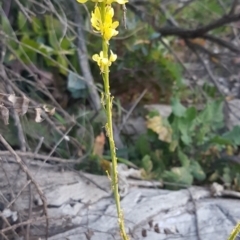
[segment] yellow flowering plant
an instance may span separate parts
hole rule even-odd
[[[117,55],[112,52],[109,48],[109,43],[110,39],[118,34],[117,28],[120,22],[113,20],[114,14],[114,10],[111,4],[113,3],[124,4],[128,2],[128,0],[91,0],[91,1],[96,3],[94,10],[91,14],[91,24],[94,30],[101,35],[102,39],[102,49],[99,54],[95,54],[91,57],[97,64],[100,68],[100,72],[102,75],[104,86],[104,92],[102,95],[102,105],[106,112],[107,118],[107,122],[105,126],[109,140],[112,162],[111,177],[112,187],[114,195],[118,217],[118,222],[122,239],[127,240],[129,239],[126,233],[124,223],[123,212],[120,205],[120,198],[118,190],[118,180],[117,163],[116,150],[114,141],[113,137],[112,116],[112,107],[113,97],[111,97],[109,82],[109,68],[112,64],[117,59]],[[85,3],[90,0],[77,0],[80,3]]]

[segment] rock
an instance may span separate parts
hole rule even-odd
[[[128,192],[126,196],[122,198],[121,203],[124,213],[126,228],[131,239],[161,240],[166,239],[196,240],[200,239],[209,240],[215,239],[222,240],[226,239],[240,217],[240,204],[238,199],[232,199],[212,198],[211,193],[207,188],[199,187],[194,187],[177,191],[164,190],[157,188],[143,188],[139,187],[135,180],[134,186],[129,186]],[[40,173],[35,160],[30,160],[28,166],[29,170],[39,186],[43,191],[47,201],[47,208],[49,219],[49,240],[59,240],[64,239],[77,240],[81,239],[102,240],[121,240],[119,232],[116,215],[116,210],[113,197],[110,191],[110,183],[108,177],[74,172],[67,170],[63,172],[58,171],[56,167],[47,165],[42,166]],[[23,222],[28,220],[29,194],[37,195],[34,184],[31,191],[26,187],[27,179],[23,172],[18,173],[19,169],[18,165],[14,163],[9,163],[0,158],[1,168],[5,171],[0,171],[0,187],[1,191],[0,202],[4,202],[3,196],[13,193],[15,196],[19,195],[14,204],[15,209]],[[32,216],[30,232],[30,240],[35,237],[44,238],[46,224],[42,212],[42,207],[40,201],[32,205]]]

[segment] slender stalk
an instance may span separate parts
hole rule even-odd
[[[123,212],[121,208],[120,201],[120,197],[118,189],[118,180],[117,163],[116,150],[113,136],[112,115],[112,107],[113,97],[111,97],[109,79],[109,67],[107,64],[104,68],[104,71],[102,75],[104,84],[104,95],[105,105],[105,109],[107,117],[107,122],[105,127],[109,140],[112,163],[111,183],[114,194],[115,201],[118,218],[118,222],[120,230],[120,233],[123,240],[127,240],[129,239],[125,231]],[[103,56],[108,59],[109,46],[107,41],[103,39],[102,44]],[[102,5],[101,3],[101,14],[103,18],[104,16],[105,6],[104,2]]]
[[[229,240],[235,240],[238,235],[240,232],[240,223],[237,224],[237,225],[233,230],[228,239]]]

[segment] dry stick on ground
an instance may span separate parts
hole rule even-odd
[[[5,225],[6,224],[8,228],[12,226],[11,225],[6,217],[0,212],[0,217],[3,221]],[[10,230],[11,230],[15,238],[18,239],[19,238],[17,232],[15,231],[16,230],[11,228]],[[5,226],[4,227],[5,229]]]
[[[22,151],[26,151],[26,142],[23,131],[21,123],[18,115],[15,109],[13,109],[12,112],[13,118],[18,131],[18,137],[20,145],[20,147]],[[8,84],[8,80],[6,72],[4,67],[1,63],[0,65],[0,75],[3,79],[5,83],[5,87],[8,93],[11,94],[13,93],[13,89],[12,89],[11,85]],[[1,51],[5,52],[5,50],[6,46],[2,46],[3,50]]]
[[[32,196],[32,186],[30,181],[28,186],[29,190],[29,202],[28,215],[28,219],[31,219],[32,217],[32,205],[33,201]],[[41,147],[44,139],[44,137],[41,137],[37,146],[34,152],[34,154],[37,154]],[[27,224],[26,229],[26,235],[25,233],[26,240],[29,240],[30,232],[30,228],[31,224]],[[28,177],[27,179],[29,179]]]
[[[11,112],[16,126],[17,128],[18,138],[20,146],[20,148],[24,153],[26,150],[26,142],[22,127],[20,119],[18,114],[16,110],[16,109],[13,108]],[[8,84],[8,80],[6,72],[4,67],[1,63],[0,68],[0,74],[3,79],[3,82],[5,82],[5,86],[6,90],[9,94],[13,94],[13,90],[11,86]],[[4,49],[1,51],[5,52],[5,50],[3,50],[7,47],[5,45],[1,47]],[[17,181],[18,174],[16,175],[16,179]],[[26,237],[26,240],[30,239],[27,237]],[[27,177],[27,180],[29,180],[29,177]],[[19,214],[19,218],[21,219],[21,217]],[[20,167],[19,165],[19,169],[20,171]],[[31,192],[30,190],[30,194],[31,196]]]
[[[17,126],[18,138],[19,142],[21,151],[25,152],[27,148],[26,140],[24,134],[22,126],[18,113],[17,114],[16,109],[13,108],[12,110],[12,114],[15,124],[16,128]],[[11,86],[6,82],[6,86],[7,91],[9,94],[13,94],[14,93]],[[6,76],[6,73],[3,74]],[[5,80],[6,81],[6,77]]]
[[[147,23],[151,26],[152,26],[155,31],[161,34],[162,37],[171,36],[177,36],[184,39],[202,38],[216,43],[234,52],[240,52],[240,50],[234,45],[221,39],[220,39],[209,34],[207,33],[213,30],[228,24],[231,23],[236,22],[240,20],[240,13],[236,14],[230,14],[225,15],[218,19],[213,21],[206,25],[199,27],[195,29],[187,29],[176,26],[168,27],[161,27],[157,26],[154,22],[147,18],[143,11],[138,9],[134,4],[129,3],[128,5],[128,9],[135,13],[141,20]]]
[[[46,155],[31,153],[33,152],[27,152],[15,151],[17,155],[18,154],[21,157],[29,158],[33,158],[50,161],[61,164],[69,164],[67,163],[75,164],[80,163],[82,162],[81,158],[80,160],[74,159],[67,159],[55,157],[50,157]],[[5,157],[13,155],[8,151],[0,151],[0,156],[5,156]]]
[[[64,114],[65,117],[69,119],[69,122],[76,124],[77,127],[83,128],[83,126],[82,126],[76,121],[65,111],[60,107],[62,106],[57,105],[59,111]],[[62,136],[64,136],[64,133],[59,130],[60,129],[56,127],[54,123],[48,116],[48,115],[43,112],[43,116],[44,118],[50,125],[52,127]],[[9,83],[11,85],[15,92],[21,95],[25,94],[13,83],[9,80],[8,84]],[[81,157],[76,160],[75,159],[75,163],[79,163],[87,156],[88,156],[91,150],[88,150],[90,151],[86,153]],[[60,162],[64,162],[64,159],[58,158],[54,158],[56,159],[52,161]],[[34,100],[30,99],[31,103],[36,106],[38,106],[38,105]],[[13,72],[12,72],[16,77],[20,77],[19,75]],[[72,141],[73,144],[77,143],[75,142],[77,141]],[[52,157],[48,159],[50,160],[54,159]],[[92,138],[92,145],[94,139]],[[73,161],[71,162],[67,162],[70,163],[74,163]],[[42,159],[44,158],[39,157]],[[46,159],[45,156],[44,159]],[[90,135],[92,136],[92,134]],[[71,141],[71,138],[70,139]]]
[[[224,96],[224,95],[219,87],[219,86],[215,77],[210,68],[205,62],[201,56],[198,52],[194,47],[194,45],[187,40],[186,39],[186,43],[190,49],[194,52],[202,64],[210,78],[211,81],[214,85],[220,94],[224,97]],[[236,118],[236,119],[240,120],[240,117],[233,111],[232,110],[229,106],[228,103],[225,98],[224,98],[224,102],[226,107],[227,107],[227,110],[233,114]]]
[[[48,239],[48,229],[49,223],[47,209],[47,202],[45,197],[43,193],[38,184],[32,176],[27,167],[22,160],[3,137],[0,133],[0,140],[2,143],[15,158],[16,161],[20,166],[23,171],[29,178],[36,188],[37,191],[43,204],[43,211],[45,215],[46,219],[46,239]]]
[[[0,234],[4,234],[6,232],[12,230],[10,229],[15,229],[20,227],[23,226],[27,225],[31,223],[37,222],[37,223],[45,221],[45,217],[40,217],[36,218],[30,219],[29,220],[19,223],[15,224],[0,230]],[[52,219],[55,220],[59,220],[57,217],[56,219]]]
[[[4,174],[5,179],[8,185],[9,190],[10,188],[11,203],[7,198],[6,199],[2,193],[1,192],[1,197],[2,197],[4,201],[4,202],[8,205],[4,208],[9,209],[12,205],[17,199],[19,195],[20,193],[21,195],[21,189],[17,196],[15,194],[13,190],[13,184],[11,184],[9,179],[8,175],[3,166],[3,164],[1,164],[1,168]],[[18,209],[17,206],[15,206],[15,209],[18,213]],[[0,159],[1,163],[3,163],[1,156]],[[21,220],[21,216],[19,214],[19,220]],[[21,225],[21,229],[23,232],[23,229]]]

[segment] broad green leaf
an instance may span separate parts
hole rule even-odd
[[[67,38],[63,38],[63,40],[62,40],[60,45],[61,49],[68,50],[71,48],[72,48],[72,42]]]
[[[59,49],[59,42],[60,38],[62,38],[63,31],[63,27],[60,21],[50,15],[45,15],[45,24],[47,28],[48,38],[50,45],[55,49]]]
[[[193,130],[194,126],[195,128],[196,122],[195,120],[197,116],[197,111],[195,107],[190,107],[186,110],[185,117],[185,122],[188,126],[189,130]]]
[[[224,183],[228,185],[229,187],[231,183],[233,179],[233,177],[231,176],[231,172],[229,168],[227,167],[225,167],[224,170],[223,177],[222,175]]]
[[[188,134],[185,133],[181,135],[181,139],[186,145],[190,145],[192,143],[192,139],[191,138]]]
[[[51,56],[54,52],[54,49],[49,46],[46,45],[42,43],[39,44],[39,49],[38,50],[43,53],[43,55]]]
[[[232,130],[224,134],[223,133],[223,138],[228,140],[232,142],[232,144],[239,145],[240,145],[240,126],[234,126]]]
[[[187,168],[188,167],[190,166],[190,161],[188,157],[187,158],[187,154],[186,156],[181,150],[178,150],[178,156],[182,166]]]
[[[150,173],[152,169],[153,165],[151,159],[149,155],[145,155],[142,160],[142,165],[144,169],[146,172],[146,173]]]
[[[206,175],[203,170],[199,163],[196,161],[191,161],[190,167],[191,171],[192,174],[194,178],[200,181],[203,181],[206,177]]]
[[[223,109],[223,102],[222,100],[218,100],[216,101],[212,101],[207,103],[203,111],[200,113],[199,118],[198,118],[201,124],[204,123],[212,123],[214,128],[214,124],[225,121],[224,120]]]
[[[27,37],[23,37],[21,41],[22,44],[19,50],[19,57],[22,58],[20,59],[26,63],[30,63],[32,62],[36,63],[37,59],[37,51],[35,51],[39,49],[39,44],[35,41]]]
[[[174,152],[178,146],[178,141],[176,140],[172,140],[169,147],[169,151]]]
[[[64,118],[59,114],[56,112],[55,111],[54,116],[59,122],[60,123],[63,125],[67,123],[66,122]]]
[[[3,32],[8,38],[6,42],[6,44],[12,48],[12,49],[16,49],[18,48],[17,39],[15,34],[12,28],[11,24],[8,19],[4,14],[0,14],[1,26],[1,31],[4,31]]]
[[[170,182],[172,183],[176,183],[176,185],[177,187],[177,184],[181,184],[189,186],[191,185],[193,181],[193,177],[190,172],[188,168],[180,167],[175,167],[170,170],[172,171],[165,171],[162,176],[164,181]]]
[[[32,20],[32,24],[33,30],[38,36],[42,36],[43,35],[45,30],[44,31],[43,23],[39,18],[35,17],[33,17]]]
[[[191,134],[189,130],[189,127],[191,122],[188,122],[188,119],[183,117],[178,119],[178,123],[179,131],[181,132],[181,136],[180,137],[183,142],[187,145],[191,144],[192,143]]]
[[[142,157],[148,154],[152,151],[150,147],[149,140],[147,137],[147,135],[143,134],[139,136],[135,144],[135,148],[136,150],[141,156]]]
[[[209,97],[214,98],[216,96],[217,90],[215,86],[212,86],[206,83],[203,85],[203,91],[207,93]]]
[[[172,101],[172,110],[174,114],[175,115],[179,117],[181,117],[185,115],[186,109],[180,102],[178,98],[173,98]]]
[[[210,143],[213,143],[221,145],[232,145],[233,143],[231,140],[225,137],[223,137],[216,135],[218,136],[213,137],[210,141]],[[240,136],[239,139],[240,141]]]
[[[25,37],[28,33],[27,20],[24,14],[20,11],[18,11],[18,21],[17,19],[18,26],[18,30],[19,30],[24,33]]]

